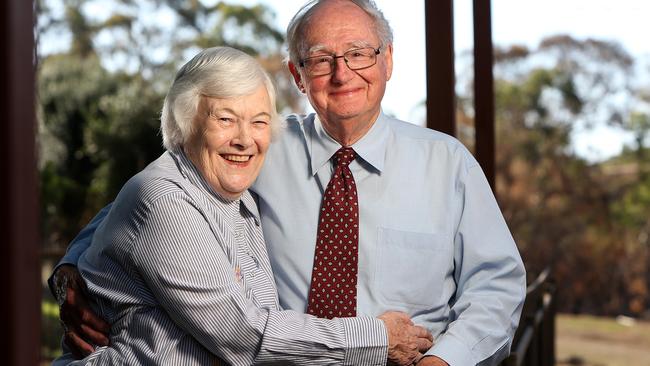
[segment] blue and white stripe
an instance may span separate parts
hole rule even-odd
[[[109,213],[97,230],[90,247],[79,260],[78,267],[86,281],[97,311],[111,323],[111,346],[100,348],[90,356],[71,364],[166,365],[257,364],[308,365],[382,365],[386,363],[388,341],[383,323],[375,318],[320,319],[293,311],[280,311],[277,292],[261,230],[258,211],[252,197],[247,191],[238,201],[226,201],[215,194],[185,155],[167,152],[124,186]],[[72,360],[68,354],[54,363],[65,364]]]

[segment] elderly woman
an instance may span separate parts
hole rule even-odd
[[[180,69],[165,100],[162,116],[163,143],[168,151],[126,183],[93,238],[93,243],[80,259],[78,268],[94,301],[94,309],[111,324],[110,346],[100,347],[85,359],[76,361],[68,353],[54,364],[148,364],[199,365],[218,364],[220,360],[232,365],[248,365],[257,363],[306,364],[385,364],[387,359],[408,363],[413,362],[418,347],[431,346],[424,329],[412,326],[405,314],[390,312],[380,317],[321,319],[291,311],[279,311],[276,289],[262,235],[255,201],[247,190],[258,175],[277,124],[274,88],[268,76],[253,58],[237,50],[221,47],[204,50]]]

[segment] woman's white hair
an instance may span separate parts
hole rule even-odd
[[[276,134],[280,127],[280,123],[275,104],[276,95],[274,86],[269,76],[255,59],[244,52],[228,47],[214,47],[203,50],[195,56],[178,71],[170,89],[166,95],[161,115],[161,128],[164,148],[173,151],[179,151],[194,132],[193,120],[197,112],[199,100],[202,95],[219,98],[229,98],[247,95],[252,93],[261,86],[265,86],[269,96],[272,114],[271,125],[272,135]]]
[[[287,41],[290,61],[295,65],[298,65],[302,56],[306,50],[305,39],[304,35],[305,29],[309,24],[309,20],[320,6],[330,0],[310,0],[297,12],[291,20],[287,28]],[[393,43],[393,33],[390,25],[380,9],[377,6],[373,0],[349,0],[363,10],[373,20],[376,34],[380,41],[380,48]]]

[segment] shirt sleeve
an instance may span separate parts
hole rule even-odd
[[[56,297],[53,287],[53,276],[59,267],[66,264],[76,266],[80,257],[90,245],[94,233],[106,216],[110,210],[112,203],[109,203],[108,205],[101,209],[89,223],[80,232],[70,243],[66,251],[66,253],[54,268],[48,280],[48,285],[52,294]]]
[[[257,363],[307,364],[382,365],[387,362],[387,335],[382,321],[369,317],[326,320],[295,312],[261,308],[254,305],[237,279],[234,269],[223,244],[224,238],[210,226],[199,210],[183,194],[169,194],[158,199],[152,204],[142,220],[131,251],[132,260],[143,279],[158,301],[176,324],[190,334],[208,350],[231,365],[249,365]]]
[[[452,366],[483,364],[496,364],[507,356],[520,316],[526,292],[525,270],[517,248],[485,177],[478,164],[469,167],[461,179],[458,190],[461,199],[455,243],[455,281],[457,285],[455,300],[450,308],[450,323],[427,354],[439,356]]]

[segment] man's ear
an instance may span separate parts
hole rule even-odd
[[[388,44],[385,50],[384,54],[386,65],[386,78],[387,82],[391,78],[393,69],[393,57],[392,59],[393,51],[393,46],[392,44]]]
[[[300,74],[294,63],[290,61],[288,63],[289,70],[293,77],[295,83],[299,90],[303,93],[305,93],[305,88]]]

